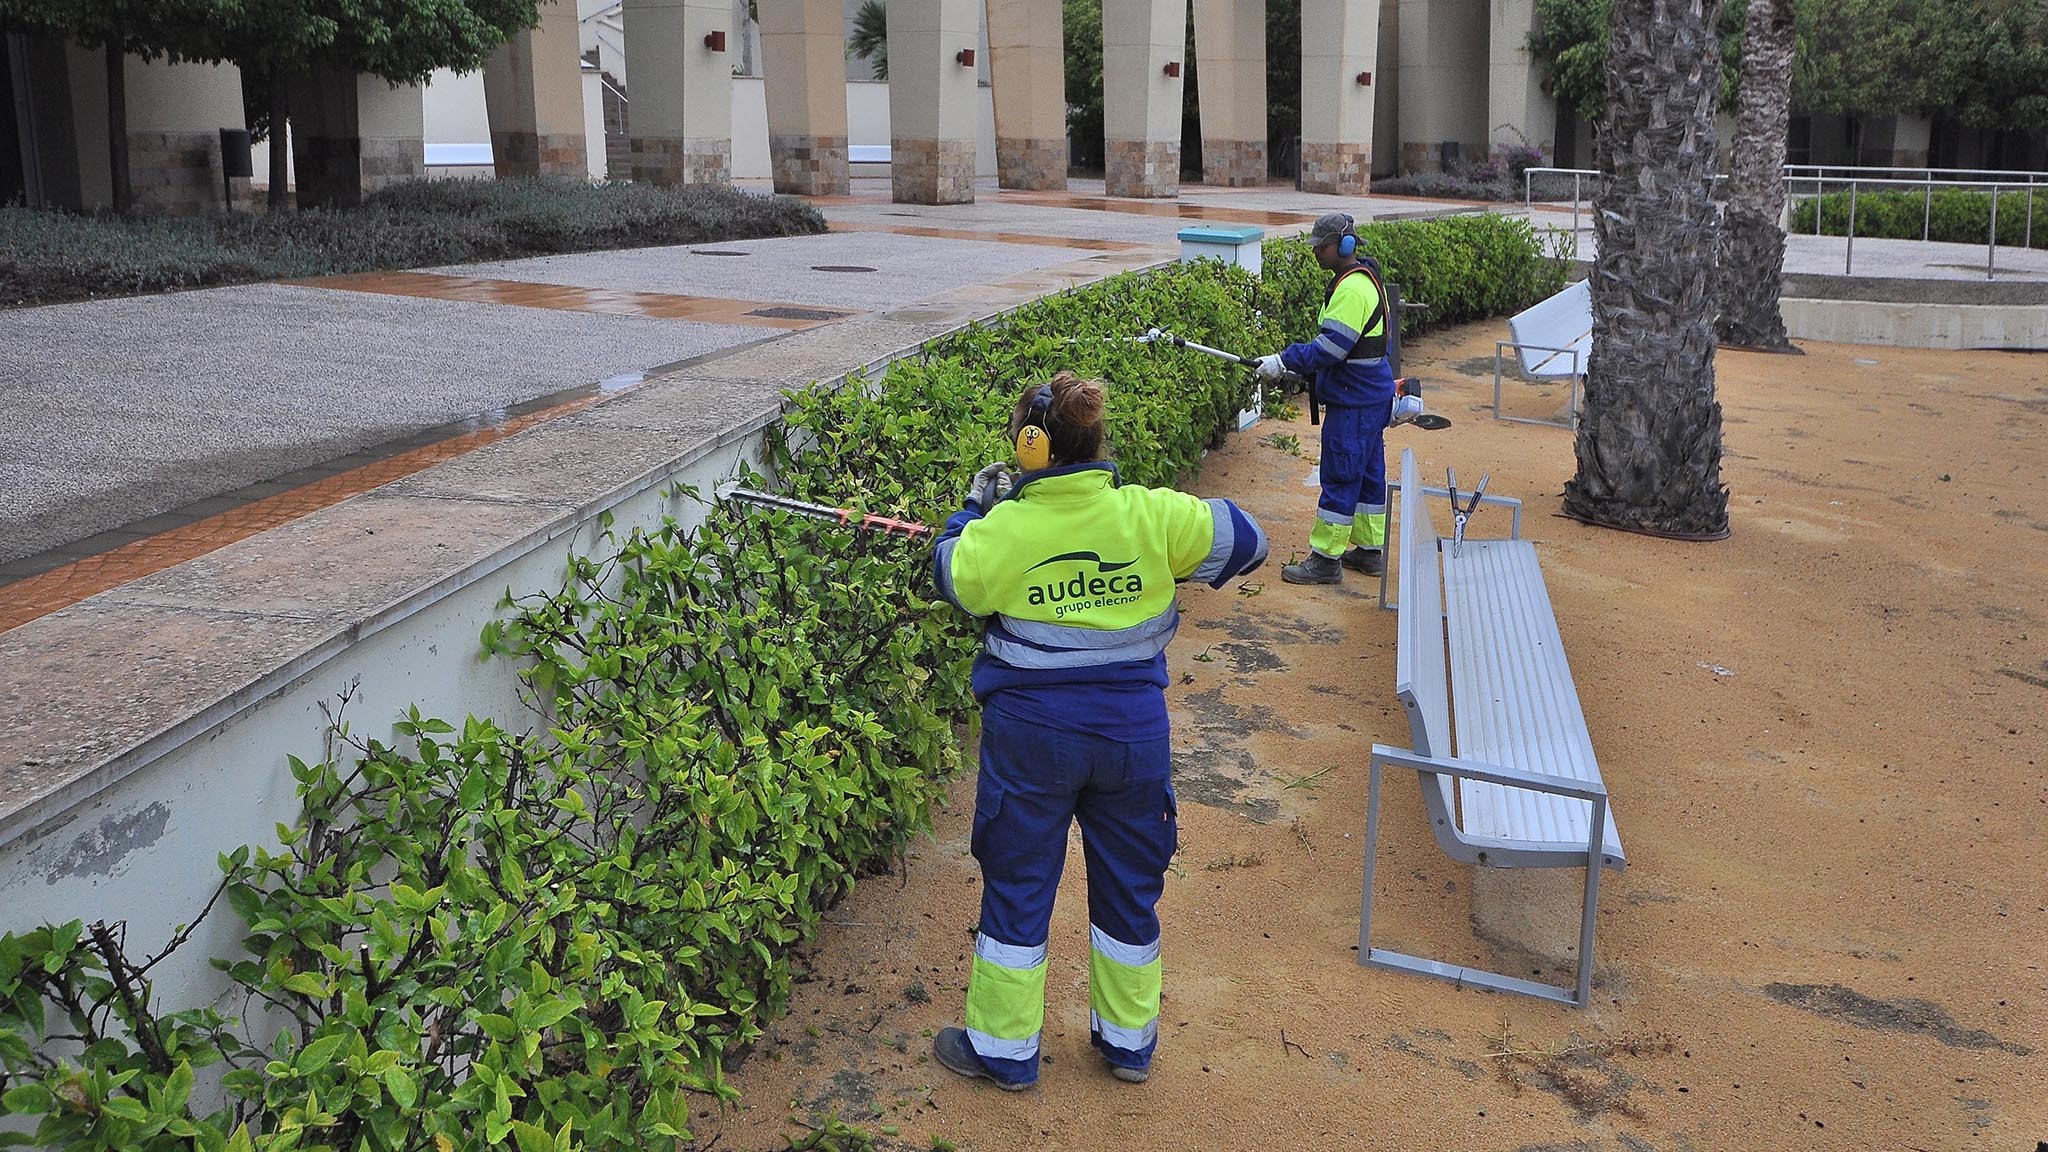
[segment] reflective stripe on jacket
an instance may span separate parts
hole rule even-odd
[[[1178,625],[1174,582],[1190,578],[1217,587],[1263,562],[1268,546],[1258,525],[1227,499],[1205,499],[1170,489],[1117,485],[1114,466],[1090,462],[1027,474],[1011,496],[984,514],[972,505],[949,521],[935,548],[934,575],[940,593],[958,608],[988,621],[974,679],[977,698],[999,688],[1038,684],[1100,682],[1164,682],[1162,655]]]
[[[1395,387],[1391,368],[1384,356],[1367,359],[1350,359],[1359,339],[1384,336],[1388,320],[1381,306],[1383,302],[1373,276],[1361,270],[1339,274],[1319,318],[1319,333],[1312,342],[1287,346],[1280,354],[1286,369],[1313,381],[1317,398],[1325,405],[1341,407],[1365,407],[1391,403]]]

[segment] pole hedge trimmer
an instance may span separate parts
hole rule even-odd
[[[1168,344],[1176,348],[1192,351],[1252,369],[1257,368],[1258,358],[1246,357],[1191,341],[1155,327],[1148,330],[1144,336],[1133,338],[1134,342]],[[1282,382],[1297,385],[1306,394],[1312,426],[1320,423],[1320,404],[1312,382],[1289,371],[1281,377]],[[1444,416],[1423,412],[1404,420],[1397,419],[1395,423],[1411,423],[1422,430],[1434,431],[1449,427],[1451,422]],[[1396,380],[1396,397],[1414,397],[1420,403],[1421,383],[1411,376]]]
[[[832,522],[859,530],[879,531],[885,535],[900,535],[913,538],[932,535],[936,530],[925,524],[804,501],[745,488],[732,488],[723,497],[745,504],[774,509],[813,519]]]

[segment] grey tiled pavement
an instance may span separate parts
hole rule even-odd
[[[767,329],[383,296],[282,285],[246,286],[0,312],[0,485],[0,563],[425,429],[558,391],[774,335]]]
[[[998,280],[1017,273],[1068,262],[1093,253],[1060,247],[1011,245],[864,232],[587,253],[427,270],[469,276],[603,289],[768,301],[866,310],[910,304],[951,289]],[[815,266],[873,268],[871,272],[814,271]],[[742,257],[699,255],[695,250],[748,253]],[[893,217],[890,222],[917,222]]]

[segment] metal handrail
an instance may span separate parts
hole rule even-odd
[[[1991,197],[1987,243],[1987,280],[1995,278],[1999,197],[2007,190],[2026,191],[2026,210],[2022,247],[2031,250],[2031,233],[2036,190],[2048,190],[2048,173],[2012,170],[1890,168],[1786,164],[1783,169],[1788,190],[1788,203],[1800,197],[1790,186],[1812,181],[1815,206],[1815,237],[1823,235],[1823,205],[1827,186],[1847,184],[1850,192],[1849,218],[1845,235],[1845,275],[1853,273],[1854,229],[1858,195],[1863,185],[1923,189],[1923,243],[1931,239],[1931,194],[1935,188],[1990,189]],[[1589,169],[1534,167],[1524,170],[1525,211],[1534,211],[1533,176],[1537,174],[1572,175],[1574,181],[1572,207],[1574,239],[1579,234],[1584,176],[1602,176],[1601,171]],[[1862,171],[1921,172],[1920,179],[1854,176],[1829,176],[1828,172],[1858,172]],[[1983,180],[1945,177],[1948,172],[1964,176],[1997,175],[2024,176],[2025,180]],[[1710,178],[1718,182],[1728,178],[1718,173]]]

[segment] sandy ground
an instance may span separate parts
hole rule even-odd
[[[1585,527],[1553,515],[1574,461],[1568,432],[1489,420],[1493,326],[1473,326],[1410,342],[1409,364],[1453,429],[1395,431],[1389,449],[1416,448],[1427,476],[1493,474],[1492,492],[1522,497],[1632,865],[1602,890],[1596,1004],[1583,1012],[1355,965],[1368,743],[1408,743],[1393,694],[1394,622],[1356,576],[1343,590],[1289,588],[1269,566],[1259,590],[1186,591],[1187,620],[1171,653],[1183,844],[1162,905],[1168,985],[1154,1079],[1141,1087],[1112,1081],[1087,1045],[1085,906],[1077,838],[1055,918],[1043,1078],[1037,1090],[1009,1096],[928,1063],[929,1034],[959,1018],[980,889],[968,846],[971,776],[898,880],[872,881],[833,912],[792,1009],[735,1075],[743,1106],[698,1120],[704,1146],[769,1150],[828,1114],[861,1124],[886,1148],[1036,1149],[1321,1148],[1617,1149],[2036,1149],[2048,1130],[2048,583],[2048,358],[1811,345],[1802,359],[1724,352],[1719,361],[1734,536],[1715,545],[1664,542]],[[1389,777],[1376,943],[1496,963],[1470,927],[1467,869],[1447,862],[1428,835],[1415,786]],[[1306,422],[1261,424],[1210,459],[1197,488],[1243,501],[1276,540],[1276,562],[1304,546],[1313,504],[1306,460],[1269,441],[1275,433],[1314,443]],[[1548,416],[1562,394],[1516,384],[1510,409]],[[1504,534],[1506,514],[1486,509],[1473,534]]]

